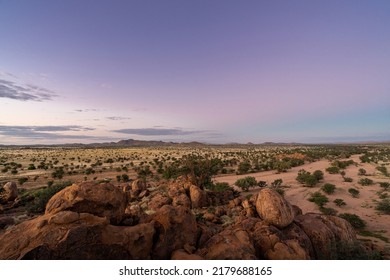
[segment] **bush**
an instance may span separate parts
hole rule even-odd
[[[239,179],[235,182],[235,185],[239,187],[244,191],[248,191],[250,187],[255,187],[257,184],[257,182],[255,178],[250,176],[247,176],[247,177]]]
[[[297,181],[305,185],[306,186],[311,187],[315,186],[318,182],[318,181],[317,177],[309,172],[308,172],[303,169],[301,169],[300,171],[299,169],[298,175],[296,178]]]
[[[333,201],[338,207],[345,206],[346,205],[345,201],[342,199],[336,199]]]
[[[361,176],[363,176],[367,174],[367,171],[365,169],[361,168],[358,170],[358,175]]]
[[[332,208],[320,207],[320,211],[325,215],[328,215],[333,216],[337,215],[338,211]]]
[[[283,180],[281,179],[276,179],[271,183],[271,187],[273,188],[277,188],[281,187],[281,186],[283,182]]]
[[[308,200],[316,204],[320,207],[322,207],[329,201],[328,198],[319,192],[314,192]]]
[[[26,177],[20,177],[22,178],[18,178],[18,181],[20,185],[23,185],[27,180],[28,182],[28,178]]]
[[[377,170],[381,172],[381,173],[387,177],[389,176],[389,174],[387,168],[384,166],[380,166],[376,167]]]
[[[321,190],[328,194],[329,194],[329,195],[334,193],[336,188],[334,184],[327,183],[325,184],[321,187]]]
[[[386,214],[390,214],[390,199],[384,199],[382,200],[378,203],[378,204],[375,209],[382,212],[382,213]]]
[[[285,192],[285,190],[281,188],[275,188],[277,189],[273,189],[282,196],[284,196]]]
[[[313,175],[318,181],[323,180],[324,176],[324,173],[320,170],[315,170],[313,173]]]
[[[331,174],[338,174],[340,170],[337,166],[331,166],[327,168],[326,171]]]
[[[368,178],[363,178],[361,179],[357,182],[363,186],[368,186],[374,184],[373,180],[372,180]]]
[[[348,192],[352,195],[352,197],[356,198],[358,197],[360,192],[358,192],[360,191],[354,188],[350,188],[349,190],[348,188]]]
[[[344,214],[339,214],[339,218],[340,217],[346,220],[351,224],[353,228],[357,229],[361,229],[365,228],[366,224],[364,220],[363,220],[358,216],[356,214],[342,213]]]
[[[35,213],[39,214],[44,212],[47,203],[50,199],[53,196],[58,192],[72,184],[71,182],[62,182],[64,183],[59,183],[49,187],[39,190],[35,190],[31,192],[25,194],[25,196],[21,198],[22,200],[27,201],[26,206],[28,212],[31,213]]]
[[[218,182],[216,183],[212,183],[214,184],[209,187],[209,188],[211,191],[220,192],[229,191],[227,190],[232,190],[232,186],[231,188],[227,182]]]
[[[258,186],[261,188],[267,187],[267,182],[265,181],[258,181]]]
[[[390,186],[390,183],[388,182],[379,182],[380,187],[381,187],[386,190],[388,190]]]
[[[350,177],[343,177],[344,182],[353,182],[353,179]]]

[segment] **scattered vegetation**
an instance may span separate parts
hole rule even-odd
[[[386,214],[390,215],[390,199],[386,198],[387,199],[383,199],[379,202],[378,203],[375,209],[385,214]]]
[[[363,186],[368,186],[374,184],[374,181],[368,178],[363,178],[359,180],[358,183]]]
[[[316,193],[311,194],[311,196],[308,200],[311,202],[315,203],[317,205],[321,208],[328,202],[329,202],[328,198],[319,192],[314,192]]]
[[[346,202],[342,199],[335,199],[333,202],[339,207],[345,206],[346,204]]]
[[[248,176],[237,180],[235,183],[236,186],[240,188],[244,191],[248,191],[250,187],[251,188],[257,186],[257,182],[255,178],[250,176]]]
[[[354,188],[350,188],[349,190],[348,188],[348,192],[353,196],[351,197],[357,198],[359,196],[360,192],[360,191]]]
[[[358,215],[354,214],[346,213],[342,213],[344,214],[339,214],[339,218],[340,217],[346,220],[356,229],[362,229],[366,227],[366,222],[359,217]]]
[[[334,193],[336,189],[336,186],[333,184],[328,183],[324,184],[321,188],[321,190],[325,192],[326,194],[330,194],[329,195]]]

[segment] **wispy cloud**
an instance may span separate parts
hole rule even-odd
[[[161,136],[176,135],[180,136],[187,135],[197,134],[205,132],[206,131],[194,130],[185,130],[179,129],[159,128],[139,128],[137,129],[123,129],[113,130],[112,132],[122,133],[125,134],[129,134],[145,136]]]
[[[79,109],[73,110],[76,112],[96,112],[101,111],[99,109],[95,109],[91,108],[93,109]]]
[[[73,125],[65,126],[8,126],[0,125],[0,135],[14,137],[18,137],[38,139],[55,139],[59,138],[76,139],[90,138],[89,136],[83,135],[70,135],[60,133],[62,132],[82,132],[94,130],[94,128]]]
[[[7,98],[22,101],[38,101],[38,102],[50,100],[57,96],[54,91],[41,87],[31,84],[26,84],[18,82],[11,81],[6,79],[0,79],[0,98]],[[6,75],[9,76],[9,74]]]
[[[132,118],[128,117],[114,116],[110,116],[112,117],[106,117],[106,119],[117,121],[122,120],[129,120]]]

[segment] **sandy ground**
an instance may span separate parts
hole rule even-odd
[[[313,203],[308,201],[310,194],[320,190],[321,186],[325,183],[330,183],[335,185],[337,189],[334,194],[329,195],[325,194],[330,201],[324,207],[329,207],[337,210],[339,214],[344,213],[356,214],[368,224],[366,230],[379,233],[390,240],[390,215],[384,215],[375,210],[376,202],[380,200],[377,193],[382,188],[377,184],[370,186],[362,186],[356,182],[361,178],[366,177],[371,179],[375,182],[390,182],[390,178],[387,178],[377,172],[375,164],[367,163],[360,163],[359,155],[355,155],[349,158],[360,164],[358,166],[352,165],[345,169],[346,177],[351,177],[353,182],[344,182],[340,174],[330,174],[324,170],[330,166],[330,161],[324,159],[319,161],[292,168],[287,173],[276,173],[272,171],[261,172],[243,175],[228,175],[215,178],[216,182],[227,182],[232,185],[238,179],[248,176],[252,176],[259,180],[265,181],[269,184],[276,179],[282,179],[285,190],[285,197],[289,202],[298,206],[302,209],[303,213],[311,212],[320,213],[318,206]],[[312,188],[305,187],[296,181],[297,174],[300,169],[304,169],[307,171],[312,172],[316,170],[320,170],[324,172],[324,180]],[[365,239],[370,239],[380,246],[390,246],[378,238],[366,237],[359,237]],[[359,190],[360,194],[358,198],[353,198],[348,192],[348,188],[355,188]],[[346,201],[346,205],[341,207],[336,206],[333,202],[337,197]],[[358,170],[363,167],[370,176],[358,176]],[[253,189],[246,193],[242,193],[244,196],[250,193],[256,193],[259,189]]]

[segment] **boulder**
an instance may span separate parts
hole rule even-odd
[[[184,248],[186,246],[196,246],[197,234],[197,226],[195,217],[188,208],[182,207],[174,207],[170,205],[165,205],[154,214],[153,220],[156,221],[156,233],[157,231],[156,240],[152,254],[153,258],[158,259],[169,259],[173,251]]]
[[[191,202],[192,208],[198,208],[207,207],[208,205],[208,200],[206,192],[202,190],[198,187],[194,185],[191,185],[189,189],[190,198]]]
[[[211,237],[197,253],[202,257],[206,259],[221,260],[252,260],[256,259],[255,250],[248,234],[245,230],[238,228],[234,229],[227,229]]]
[[[6,227],[14,224],[15,222],[15,220],[11,217],[0,217],[0,229],[2,229],[6,228]]]
[[[331,259],[338,258],[339,253],[342,253],[346,246],[356,243],[356,235],[351,225],[346,221],[338,217],[322,215],[313,213],[309,213],[304,215],[300,215],[295,218],[295,223],[304,231],[311,241],[315,254],[316,259]]]
[[[79,213],[89,213],[101,217],[107,217],[112,224],[119,224],[124,217],[125,209],[127,202],[126,195],[120,189],[109,183],[97,184],[93,182],[85,182],[80,184],[76,184],[64,189],[53,196],[46,205],[46,214],[53,214],[67,210]]]
[[[14,182],[7,182],[3,187],[3,191],[1,194],[3,201],[9,202],[10,201],[14,201],[18,196],[18,191],[17,184]]]
[[[0,236],[0,259],[70,259],[74,260],[85,259],[150,259],[150,254],[153,243],[153,237],[155,232],[154,223],[143,224],[131,227],[122,227],[111,225],[106,217],[100,217],[87,213],[80,213],[69,211],[54,213],[50,213],[32,220],[26,221],[7,230],[4,234]]]
[[[258,214],[262,219],[279,228],[283,228],[289,225],[293,222],[294,218],[294,214],[293,209],[289,202],[286,200],[279,194],[275,191],[270,189],[262,189],[258,194],[256,202],[256,209]]]
[[[141,192],[145,190],[146,190],[147,187],[144,181],[139,179],[137,179],[133,181],[131,185],[131,190],[138,195]]]
[[[162,207],[165,205],[169,205],[172,203],[172,199],[169,197],[161,193],[156,193],[151,199],[148,204],[148,207],[150,210],[157,211]]]
[[[182,249],[181,249],[174,251],[172,254],[171,260],[202,260],[204,259],[200,256],[196,254],[192,254],[188,253],[184,250]]]

